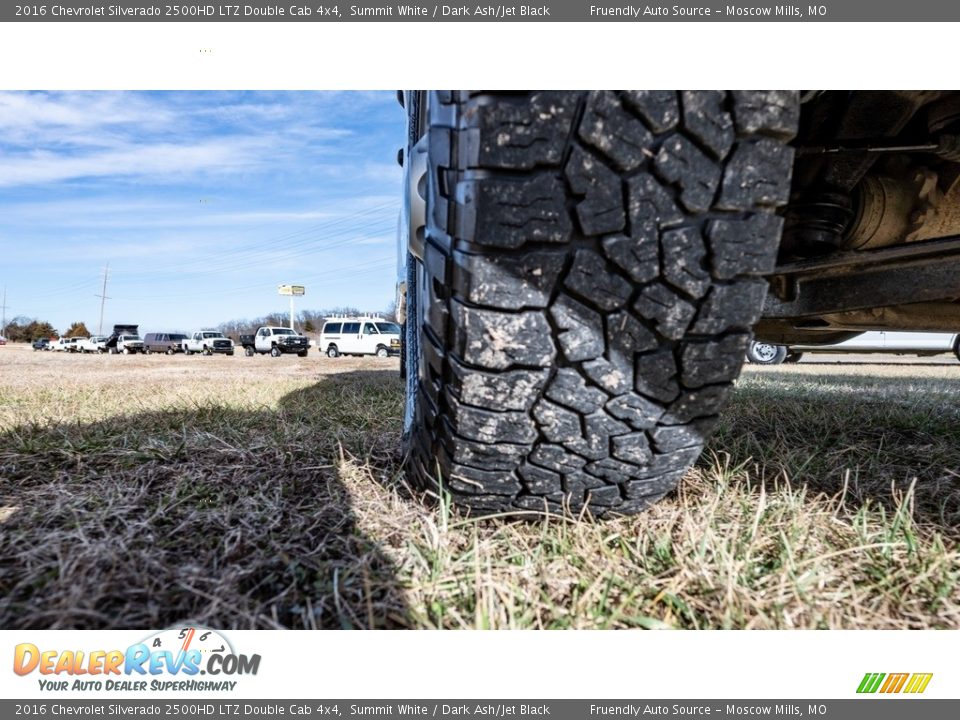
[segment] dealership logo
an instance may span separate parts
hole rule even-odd
[[[157,690],[233,690],[236,685],[235,676],[257,675],[261,659],[259,654],[248,655],[235,652],[229,640],[215,630],[199,627],[179,627],[160,632],[122,649],[47,649],[28,642],[17,644],[14,649],[13,671],[17,676],[28,676],[36,673],[41,690],[125,690],[130,691]]]
[[[924,692],[933,676],[933,673],[871,673],[867,672],[864,676],[856,692],[860,694],[871,694],[875,693],[888,694],[902,693],[907,694],[919,694]]]

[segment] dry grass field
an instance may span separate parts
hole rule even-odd
[[[222,628],[290,627],[295,628],[959,628],[960,608],[960,365],[944,357],[942,364],[814,364],[746,369],[718,434],[678,491],[645,515],[597,523],[574,517],[468,519],[440,499],[420,498],[404,485],[399,447],[402,392],[395,360],[262,357],[68,356],[0,346],[0,626],[7,628],[161,628],[184,620]]]

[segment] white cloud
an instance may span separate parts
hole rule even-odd
[[[73,179],[103,177],[147,177],[157,180],[173,176],[178,177],[198,172],[223,173],[234,171],[257,164],[261,146],[252,140],[228,141],[217,140],[189,145],[180,145],[165,143],[138,146],[132,145],[100,152],[81,154],[70,154],[46,151],[5,159],[0,165],[0,187],[27,185],[68,181]]]
[[[176,117],[166,109],[147,100],[142,96],[124,93],[26,93],[0,92],[0,140],[7,144],[35,144],[40,140],[61,145],[94,145],[109,144],[115,131],[123,125],[137,128],[141,131],[170,125]]]

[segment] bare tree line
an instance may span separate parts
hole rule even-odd
[[[374,312],[370,311],[361,311],[354,307],[339,307],[326,310],[302,310],[296,313],[294,318],[296,329],[307,334],[319,333],[325,320],[330,317],[339,316],[353,316],[375,314],[395,322],[395,306],[393,302],[386,310]],[[222,323],[216,327],[225,335],[235,338],[242,334],[252,334],[259,326],[289,326],[289,313],[274,312],[266,315],[250,319],[235,319]]]

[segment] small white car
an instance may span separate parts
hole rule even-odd
[[[944,333],[877,331],[868,331],[842,342],[824,345],[803,345],[799,344],[787,346],[761,342],[752,342],[748,350],[747,357],[750,362],[762,364],[778,364],[784,362],[797,362],[805,353],[881,353],[903,355],[930,356],[952,352],[960,360],[960,334]]]
[[[340,318],[327,320],[324,324],[317,345],[319,351],[333,358],[343,355],[374,355],[378,357],[386,357],[400,354],[400,327],[396,323],[373,317],[361,317],[359,318]]]

